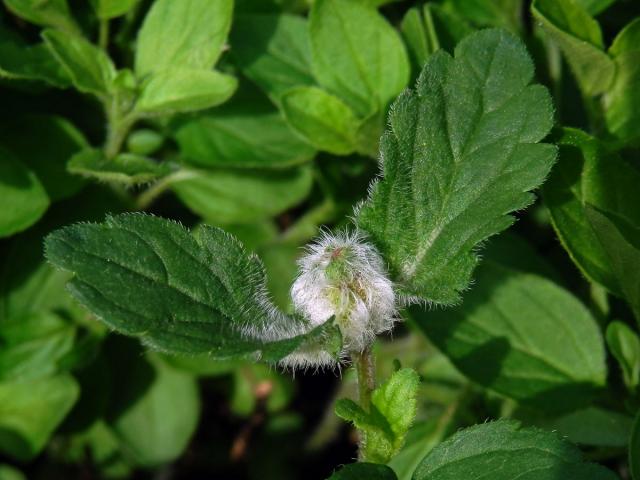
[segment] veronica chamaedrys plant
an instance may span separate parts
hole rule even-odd
[[[376,334],[389,330],[398,316],[398,308],[408,301],[446,305],[460,300],[460,292],[467,288],[478,259],[475,251],[484,240],[510,226],[515,219],[508,213],[527,207],[534,199],[530,192],[543,182],[555,160],[556,146],[538,143],[549,131],[554,120],[549,94],[543,86],[531,85],[533,65],[522,42],[504,30],[484,30],[471,35],[459,44],[453,57],[441,50],[430,57],[413,90],[406,90],[391,107],[388,129],[381,139],[381,177],[373,183],[368,199],[356,210],[354,233],[324,234],[299,262],[300,272],[290,292],[296,313],[288,316],[276,309],[265,294],[265,271],[258,257],[248,254],[237,240],[221,230],[204,226],[193,235],[174,222],[140,214],[111,217],[104,224],[77,224],[52,233],[46,240],[46,255],[53,264],[75,274],[69,285],[72,294],[99,318],[118,331],[141,338],[147,345],[174,353],[207,353],[215,358],[252,357],[293,367],[333,366],[348,353],[358,373],[359,403],[344,401],[337,404],[337,415],[356,424],[361,433],[361,459],[385,463],[400,449],[416,410],[417,373],[402,368],[376,389],[371,346]]]

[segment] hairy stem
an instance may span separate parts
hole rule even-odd
[[[371,405],[371,395],[375,387],[375,370],[374,359],[370,348],[367,348],[361,352],[352,352],[350,356],[357,374],[358,392],[360,406],[369,413]],[[366,434],[360,430],[359,435],[359,440],[358,457],[360,461],[365,461],[364,454],[364,446],[366,442]]]
[[[136,201],[136,208],[139,210],[143,210],[147,208],[161,195],[174,183],[198,176],[195,172],[188,170],[180,169],[172,173],[161,179],[156,183],[140,194]]]
[[[121,116],[116,112],[107,114],[108,120],[108,127],[107,138],[104,147],[104,152],[107,159],[112,159],[119,154],[123,143],[129,131],[137,119],[134,115],[129,115]]]

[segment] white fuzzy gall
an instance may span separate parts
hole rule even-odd
[[[291,295],[295,309],[302,314],[315,326],[323,323],[333,316],[342,334],[344,347],[348,351],[361,351],[371,344],[377,334],[391,329],[396,318],[396,300],[392,282],[388,279],[381,256],[374,247],[366,242],[362,235],[357,232],[334,235],[327,232],[315,243],[309,246],[306,254],[299,262],[300,272],[291,289]]]

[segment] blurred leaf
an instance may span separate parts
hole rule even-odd
[[[172,189],[186,206],[210,223],[218,225],[232,223],[250,223],[276,215],[302,202],[309,194],[312,184],[312,173],[309,167],[299,167],[299,168],[277,171],[252,170],[240,171],[226,170],[192,171],[193,176],[172,184]]]
[[[338,416],[354,424],[362,436],[361,455],[363,460],[379,463],[386,463],[400,450],[403,444],[408,430],[416,415],[417,404],[416,397],[420,378],[414,369],[404,368],[394,373],[387,381],[375,389],[372,393],[370,411],[366,411],[359,405],[349,399],[341,399],[336,403],[335,411]]]
[[[151,75],[143,87],[135,107],[136,112],[147,114],[187,112],[209,108],[223,103],[231,97],[237,86],[237,80],[233,77],[213,70],[182,68],[172,68]]]
[[[307,162],[313,158],[315,150],[297,136],[288,125],[277,110],[265,98],[253,97],[245,99],[234,99],[229,103],[213,111],[188,119],[181,123],[175,134],[181,153],[185,160],[192,164],[207,167],[264,168],[283,168]]]
[[[106,20],[124,15],[136,5],[139,0],[91,0],[97,16],[102,20]]]
[[[353,111],[337,97],[317,87],[297,87],[286,92],[281,98],[283,113],[289,125],[312,145],[317,148],[338,155],[346,155],[353,152],[357,146],[357,137],[360,124]]]
[[[457,368],[475,382],[527,405],[551,411],[568,409],[587,404],[594,390],[605,385],[606,373],[604,345],[597,323],[590,313],[573,295],[550,281],[536,275],[520,273],[487,261],[477,271],[474,287],[466,293],[464,304],[448,310],[433,310],[426,312],[416,307],[411,312],[428,338],[453,361]],[[563,335],[548,335],[550,331],[561,331]]]
[[[500,27],[508,29],[517,34],[522,28],[522,14],[523,0],[448,0],[448,5],[446,1],[444,7],[459,14],[475,25],[482,27]]]
[[[79,391],[77,384],[71,375],[60,375],[48,378],[24,381],[0,382],[0,451],[19,460],[24,461],[34,458],[45,446],[53,432],[69,411],[77,399]]]
[[[85,149],[73,156],[67,166],[69,172],[106,182],[115,182],[127,185],[144,184],[169,174],[171,170],[169,165],[158,163],[149,158],[129,153],[123,153],[110,160],[106,159],[101,149]]]
[[[151,73],[177,69],[211,69],[222,52],[223,46],[230,28],[233,5],[233,0],[182,0],[177,2],[173,0],[155,0],[145,18],[137,38],[135,61],[135,72],[141,78]]]
[[[311,71],[311,58],[307,20],[301,17],[287,14],[275,15],[255,14],[257,15],[238,15],[235,19],[231,34],[232,52],[244,74],[258,85],[273,99],[279,99],[281,95],[292,87],[315,84]]]
[[[531,191],[544,180],[555,160],[556,148],[550,144],[535,144],[546,135],[553,123],[551,99],[545,88],[539,85],[529,85],[533,75],[533,66],[524,46],[517,38],[503,30],[484,30],[469,36],[457,46],[454,59],[442,51],[432,55],[419,78],[414,91],[407,91],[392,105],[388,129],[381,140],[382,178],[374,183],[367,200],[357,212],[357,225],[368,233],[389,264],[390,272],[401,294],[435,303],[451,304],[459,300],[460,292],[468,287],[471,274],[477,263],[476,249],[486,238],[507,228],[515,219],[507,213],[522,209],[533,201]]]
[[[640,138],[640,101],[634,93],[640,84],[640,18],[636,18],[627,25],[615,38],[609,52],[613,56],[616,67],[616,75],[610,90],[606,92],[603,101],[607,126],[610,132],[625,142],[632,142],[637,143]]]
[[[628,326],[624,323],[619,321],[614,321],[608,325],[606,332],[606,339],[608,347],[610,351],[617,361],[622,371],[624,382],[627,387],[632,391],[636,389],[640,382],[640,339],[637,334]]]
[[[423,461],[414,474],[414,480],[477,479],[484,477],[494,480],[511,480],[529,478],[539,480],[616,480],[618,477],[610,471],[598,465],[584,462],[580,451],[569,443],[561,439],[556,434],[530,428],[520,428],[518,422],[508,421],[497,421],[479,425],[460,431],[434,449]]]
[[[127,139],[127,147],[128,151],[136,155],[142,155],[140,156],[151,155],[161,148],[165,138],[159,133],[154,130],[148,129],[137,129],[130,133]]]
[[[17,469],[13,467],[8,465],[0,464],[0,480],[27,480],[27,477],[21,472]]]
[[[94,94],[103,98],[110,93],[116,73],[115,68],[111,60],[103,50],[90,43],[81,36],[50,29],[45,29],[42,34],[43,39],[50,50],[69,76],[73,84],[79,91]]]
[[[408,83],[410,71],[406,50],[399,35],[387,21],[375,9],[347,0],[315,0],[310,15],[310,34],[313,72],[319,83],[351,106],[361,119],[377,112],[384,111],[388,103],[400,93]]]
[[[149,388],[119,415],[111,421],[113,430],[120,441],[123,453],[137,465],[145,467],[155,467],[173,461],[183,453],[196,429],[200,415],[200,400],[197,382],[193,376],[175,369],[165,364],[155,357],[150,357],[150,364],[153,368],[154,378]],[[130,366],[126,376],[118,384],[118,391],[123,392],[137,388],[137,365]],[[146,362],[140,358],[138,362]]]
[[[49,199],[44,188],[33,171],[29,170],[8,151],[0,147],[0,197],[4,206],[0,210],[0,237],[6,237],[23,230],[39,220],[49,206]]]
[[[640,192],[637,187],[640,182],[640,173],[616,155],[608,154],[598,140],[579,130],[564,128],[557,142],[559,146],[559,162],[544,187],[544,200],[550,212],[554,228],[563,245],[573,260],[587,278],[601,284],[614,294],[622,295],[622,287],[607,254],[605,246],[599,242],[597,237],[586,214],[587,203],[610,212],[616,212],[640,227],[640,211],[636,207],[640,202]]]
[[[631,434],[629,445],[629,463],[631,475],[633,480],[636,480],[640,479],[640,411],[635,419]]]
[[[44,26],[48,26],[72,33],[78,34],[80,31],[73,19],[68,5],[67,0],[3,0],[6,8],[19,17],[37,25]]]
[[[577,0],[535,0],[532,5],[532,12],[536,20],[540,22],[550,37],[558,44],[571,68],[581,89],[586,95],[593,96],[600,94],[606,91],[612,83],[615,72],[615,66],[612,60],[603,50],[604,46],[600,26],[580,5]]]
[[[595,16],[602,12],[618,0],[577,0],[578,3],[591,15]]]
[[[0,382],[20,380],[29,380],[54,374],[58,369],[58,362],[72,349],[75,336],[75,328],[69,323],[63,320],[53,313],[42,312],[22,317],[17,317],[3,320],[0,325]]]
[[[373,463],[360,462],[356,463],[350,464],[344,466],[330,476],[328,480],[397,480],[397,478],[393,471],[388,466]]]
[[[237,415],[247,417],[253,413],[259,400],[263,400],[267,412],[276,412],[285,408],[291,401],[293,394],[293,384],[290,378],[279,373],[266,365],[249,363],[234,370],[233,375],[233,389],[230,404],[231,411]]]
[[[626,415],[596,407],[591,407],[581,410],[577,410],[562,417],[544,422],[543,426],[548,430],[556,432],[573,443],[591,446],[626,448],[628,444],[633,418]]]
[[[9,150],[28,167],[33,170],[44,187],[51,201],[55,201],[74,195],[84,184],[83,180],[68,173],[67,168],[67,161],[79,150],[88,146],[83,134],[64,118],[52,115],[29,114],[14,117],[8,122],[3,122],[0,126],[0,144]],[[34,138],[38,139],[37,143]]]
[[[445,433],[441,425],[442,418],[430,418],[429,420],[412,425],[408,433],[405,445],[398,454],[394,456],[388,464],[393,469],[399,480],[411,480],[413,473],[417,466],[425,456],[442,441]]]
[[[259,353],[268,361],[276,361],[289,354],[306,340],[322,332],[321,327],[313,331],[304,319],[286,317],[275,309],[266,293],[264,268],[257,257],[248,255],[238,241],[220,229],[203,225],[196,238],[179,224],[156,217],[140,214],[126,214],[108,218],[101,224],[84,223],[66,227],[51,234],[45,240],[46,258],[57,267],[75,273],[67,288],[76,299],[110,327],[125,335],[138,337],[148,346],[170,353],[196,354],[209,353],[212,357],[223,358]]]

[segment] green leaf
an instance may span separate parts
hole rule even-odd
[[[186,206],[209,222],[216,225],[235,223],[248,223],[274,216],[302,202],[310,192],[313,180],[311,168],[305,166],[281,171],[270,171],[258,170],[236,171],[232,170],[190,171],[190,175],[172,184],[172,189]]]
[[[26,381],[0,382],[0,450],[9,455],[22,461],[32,459],[44,448],[53,432],[65,417],[78,398],[79,390],[77,383],[70,375],[60,375],[44,379],[39,379]]]
[[[164,71],[152,74],[143,87],[135,107],[136,111],[146,114],[187,112],[209,108],[221,104],[230,98],[237,88],[237,81],[234,77],[215,71],[201,69],[173,68]]]
[[[70,33],[79,34],[80,30],[73,19],[68,5],[67,0],[4,0],[5,6],[14,14],[34,24],[47,27],[53,27]]]
[[[164,136],[154,130],[142,128],[134,131],[127,137],[127,147],[128,151],[136,155],[151,155],[161,148],[164,142]]]
[[[596,407],[591,407],[575,411],[561,417],[543,422],[542,426],[548,430],[556,432],[573,443],[591,446],[627,448],[633,418],[627,415]]]
[[[600,284],[616,295],[622,296],[622,287],[607,254],[606,248],[598,239],[586,215],[586,207],[587,203],[607,211],[616,212],[640,226],[640,212],[635,206],[640,203],[640,192],[637,187],[640,182],[640,173],[616,155],[608,154],[596,139],[579,130],[565,128],[557,140],[560,149],[559,162],[544,187],[544,200],[550,212],[553,226],[563,245],[573,260],[587,278]]]
[[[469,283],[471,274],[478,260],[475,252],[481,242],[510,226],[515,219],[507,213],[526,207],[534,198],[529,191],[541,184],[555,161],[556,148],[548,144],[535,144],[546,135],[552,124],[552,106],[547,90],[538,85],[529,85],[533,74],[533,66],[524,46],[517,38],[503,30],[485,30],[470,35],[457,46],[454,59],[441,50],[430,57],[413,91],[406,91],[392,106],[388,129],[381,140],[382,178],[373,185],[369,198],[360,208],[357,217],[358,226],[368,233],[387,261],[393,278],[402,294],[435,303],[454,304]]]
[[[104,97],[108,95],[112,88],[113,81],[116,75],[116,70],[111,60],[103,50],[90,43],[81,36],[50,29],[43,30],[42,36],[46,44],[70,78],[73,84],[79,91],[94,94],[100,97]]]
[[[23,230],[39,220],[49,206],[49,199],[44,188],[34,173],[28,169],[7,150],[0,148],[0,194],[4,207],[0,209],[0,237],[6,237]]]
[[[614,321],[608,325],[606,332],[606,339],[609,350],[615,358],[621,368],[625,385],[632,391],[636,389],[640,382],[640,339],[637,334],[628,326],[624,323],[619,321]]]
[[[58,362],[72,349],[75,335],[75,330],[71,324],[63,320],[53,313],[41,312],[25,317],[16,317],[0,322],[0,343],[2,347],[0,354],[0,382],[18,380],[29,380],[51,375],[56,373]]]
[[[102,20],[106,20],[124,15],[136,5],[139,0],[91,0],[97,16]]]
[[[10,121],[0,123],[0,143],[9,150],[23,163],[35,173],[45,189],[51,201],[56,201],[73,195],[78,192],[85,182],[67,172],[67,162],[72,155],[88,145],[82,133],[64,118],[52,115],[29,114],[13,117]],[[38,138],[38,142],[34,142],[34,138]]]
[[[477,26],[484,27],[498,27],[505,28],[517,34],[522,28],[522,22],[523,14],[522,12],[523,0],[450,0],[448,6],[445,1],[445,8],[458,14],[462,17]]]
[[[17,469],[11,466],[2,464],[0,467],[0,480],[27,480],[27,477],[21,472]]]
[[[397,480],[397,478],[393,471],[388,466],[373,463],[359,462],[358,463],[350,464],[343,466],[342,468],[331,475],[328,480]]]
[[[262,97],[235,98],[231,102],[213,111],[188,119],[181,124],[174,134],[179,146],[184,160],[191,164],[204,167],[267,168],[284,168],[308,162],[314,157],[315,150],[297,136],[274,107]]]
[[[617,476],[610,471],[598,465],[584,462],[581,453],[578,449],[555,434],[531,428],[521,428],[517,422],[509,421],[497,421],[475,426],[458,432],[427,455],[414,474],[413,480],[433,480],[458,479],[477,480],[487,478],[494,480],[512,480],[528,478],[538,480],[617,480]]]
[[[596,321],[585,307],[567,291],[550,281],[536,275],[517,272],[488,262],[478,269],[475,286],[467,293],[463,305],[447,310],[433,310],[426,312],[418,308],[411,309],[412,314],[429,339],[450,358],[459,370],[475,382],[527,405],[550,411],[570,409],[588,403],[595,390],[605,385],[606,367],[603,340]],[[563,333],[549,336],[550,331]]]
[[[607,256],[616,279],[625,298],[629,304],[640,326],[640,225],[630,223],[628,219],[613,213],[602,210],[588,204],[586,208],[587,218],[594,230],[599,242]]]
[[[640,479],[640,412],[639,412],[634,422],[629,444],[629,463],[632,479],[636,480]]]
[[[360,123],[351,108],[338,98],[317,87],[297,87],[286,92],[281,98],[282,110],[289,125],[312,145],[317,148],[338,155],[346,155],[354,152],[357,147],[357,137]]]
[[[141,78],[151,73],[167,70],[171,71],[177,68],[196,69],[209,69],[213,67],[222,52],[223,46],[230,28],[233,5],[233,0],[212,0],[204,2],[200,0],[155,0],[145,19],[138,36],[135,60],[135,72]]]
[[[605,92],[612,83],[615,72],[615,66],[613,60],[604,52],[602,34],[599,24],[580,5],[576,0],[535,0],[532,5],[532,12],[534,16],[542,25],[550,37],[558,44],[571,68],[581,89],[587,95],[594,96]]]
[[[178,458],[186,448],[198,425],[200,414],[200,402],[198,385],[195,377],[165,364],[155,357],[151,357],[149,362],[141,358],[127,366],[127,372],[118,379],[118,394],[125,396],[140,391],[140,381],[144,381],[145,371],[151,369],[152,378],[150,386],[121,413],[114,418],[110,418],[110,423],[116,436],[120,441],[123,452],[136,465],[147,468],[156,467],[170,462]]]
[[[578,2],[589,14],[594,16],[597,15],[605,10],[618,0],[577,0]]]
[[[165,164],[158,163],[147,157],[126,153],[120,154],[108,161],[100,149],[85,149],[73,156],[67,166],[69,172],[106,182],[115,182],[127,185],[144,184],[162,177],[170,173],[170,167]]]
[[[352,400],[342,399],[336,403],[335,411],[338,416],[353,423],[361,432],[363,439],[361,450],[361,454],[364,460],[379,463],[386,463],[399,451],[403,444],[408,430],[415,417],[417,409],[416,397],[419,383],[419,376],[413,369],[403,368],[394,373],[389,380],[374,390],[371,399],[371,411],[367,412]]]
[[[256,14],[254,15],[238,15],[235,19],[231,34],[232,52],[243,73],[254,82],[273,99],[279,99],[282,94],[294,87],[315,84],[311,70],[311,58],[307,20],[298,16],[284,14],[278,15]]]
[[[72,295],[107,325],[121,333],[139,338],[148,346],[171,353],[207,353],[216,359],[261,352],[266,360],[278,360],[291,352],[308,337],[303,333],[312,330],[303,319],[285,317],[274,308],[266,293],[264,268],[258,258],[247,254],[240,243],[220,229],[203,226],[195,237],[177,223],[142,214],[126,214],[108,218],[101,224],[78,224],[55,231],[45,239],[46,258],[57,267],[75,273],[67,287]]]
[[[409,80],[410,69],[406,51],[399,35],[375,9],[347,0],[315,0],[310,15],[310,32],[313,72],[319,83],[332,93],[343,99],[363,118],[380,111],[384,111],[388,103],[404,89]]]
[[[607,127],[611,133],[625,142],[632,142],[637,143],[640,138],[640,100],[632,94],[640,83],[640,17],[631,22],[618,34],[609,50],[609,54],[613,56],[617,72],[612,86],[604,95],[603,102]]]

